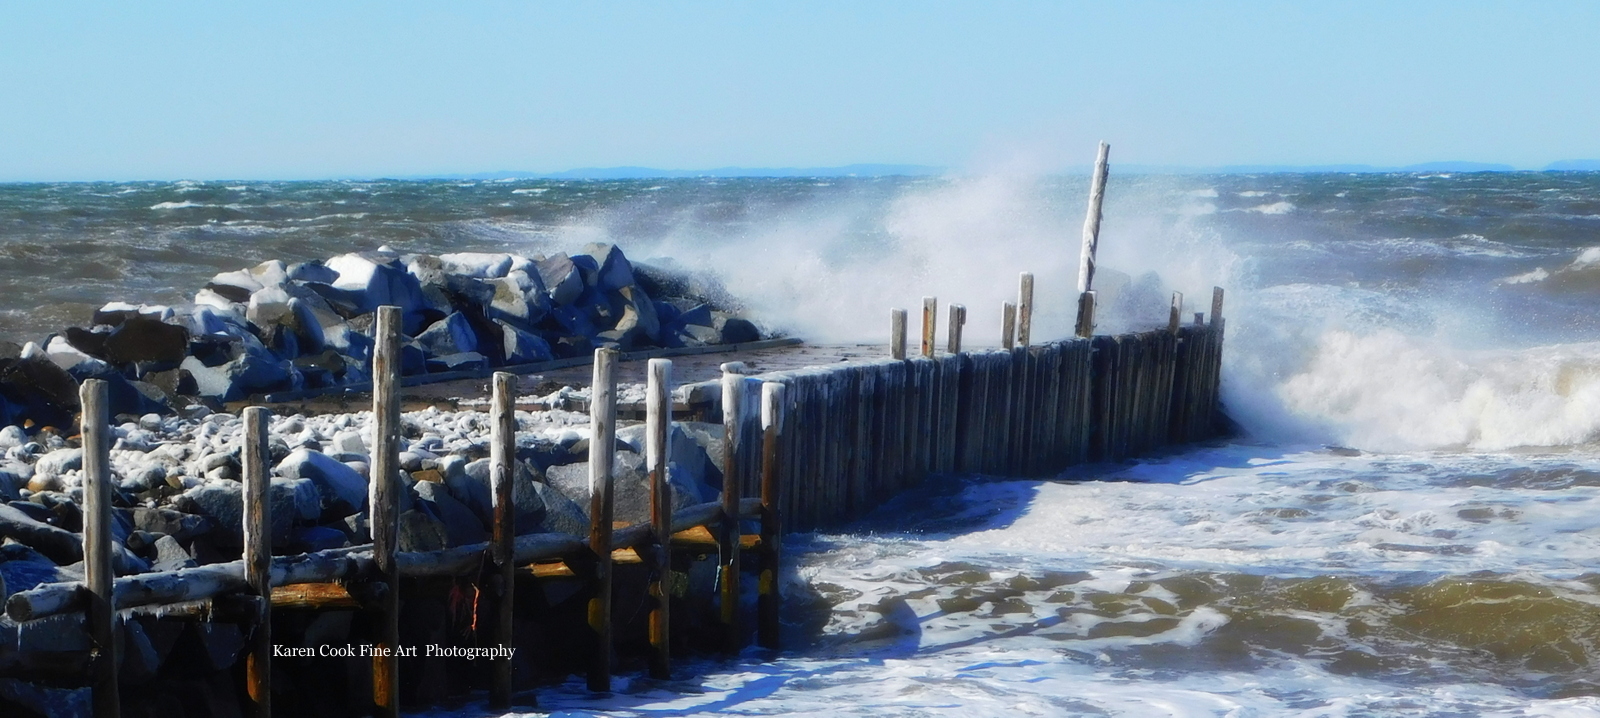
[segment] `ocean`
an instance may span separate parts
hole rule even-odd
[[[635,716],[696,714],[1275,716],[1600,716],[1600,311],[1600,173],[1328,174],[1120,176],[1113,165],[1101,238],[1102,332],[1165,324],[1170,291],[1184,292],[1185,312],[1210,311],[1211,286],[1227,288],[1223,405],[1240,430],[1235,438],[1127,462],[1078,467],[1050,481],[982,476],[942,476],[842,531],[790,537],[786,600],[795,608],[782,654],[685,661],[674,683],[623,675],[611,696],[591,697],[578,680],[540,691],[541,712]],[[0,341],[39,341],[110,300],[181,304],[213,274],[270,259],[303,260],[389,245],[402,251],[571,251],[593,241],[617,242],[631,257],[716,274],[763,326],[821,342],[885,342],[890,307],[917,307],[925,294],[969,307],[968,344],[996,344],[1001,302],[1015,298],[1018,271],[1036,274],[1036,341],[1068,334],[1087,178],[998,175],[918,178],[87,183],[0,185]]]

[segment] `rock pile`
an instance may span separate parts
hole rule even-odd
[[[758,340],[762,334],[752,322],[736,315],[726,295],[715,282],[630,262],[618,247],[592,243],[582,253],[529,257],[500,254],[403,255],[387,248],[292,265],[277,260],[215,276],[188,305],[173,307],[111,303],[95,312],[90,328],[70,328],[37,344],[0,346],[0,424],[68,427],[77,408],[77,384],[92,377],[110,382],[112,415],[162,414],[197,402],[218,409],[221,403],[269,392],[332,387],[369,381],[375,309],[383,304],[400,306],[404,318],[402,372],[408,374],[484,369],[586,355],[602,345],[627,350],[654,347],[687,347]]]
[[[242,552],[242,421],[234,415],[201,411],[193,417],[146,415],[114,427],[111,453],[114,572],[122,576],[237,560]],[[269,426],[271,535],[275,554],[290,554],[369,543],[367,498],[373,423],[370,411],[355,414],[273,417]],[[55,430],[26,431],[11,425],[0,429],[0,606],[12,594],[46,583],[83,580],[82,450]],[[399,551],[428,551],[487,541],[492,530],[488,412],[429,409],[401,415]],[[168,621],[156,615],[132,616],[118,623],[127,649],[120,662],[125,695],[208,695],[203,706],[151,715],[234,715],[231,670],[247,648],[248,625],[217,621]],[[588,534],[588,416],[553,410],[516,413],[518,440],[513,492],[517,533]],[[80,614],[66,614],[19,624],[0,616],[0,714],[89,715],[88,688],[56,688],[14,677],[34,668],[83,670],[91,645]],[[721,425],[680,423],[673,428],[669,477],[676,509],[719,499]],[[640,523],[649,521],[649,484],[643,458],[644,427],[636,423],[619,429],[615,455],[616,521]],[[342,642],[350,627],[327,635],[306,627],[306,642]],[[348,612],[328,612],[319,620],[348,620]],[[408,601],[432,600],[426,592],[417,592]],[[200,684],[182,676],[211,676]]]

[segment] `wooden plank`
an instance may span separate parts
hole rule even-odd
[[[720,598],[719,616],[724,652],[737,653],[742,644],[739,609],[741,560],[737,542],[740,535],[738,518],[744,465],[743,456],[747,450],[746,417],[748,382],[744,376],[728,372],[723,378],[724,457],[725,470],[722,500],[724,517],[720,532],[719,559]]]
[[[401,307],[386,305],[377,309],[373,366],[374,440],[368,502],[370,531],[373,542],[373,558],[376,571],[374,582],[383,585],[376,618],[378,639],[373,659],[373,692],[375,712],[380,718],[396,718],[399,714],[399,664],[397,658],[399,642],[399,572],[395,557],[398,545],[398,510],[401,487],[398,462],[400,430],[400,407],[399,396]]]
[[[608,692],[611,685],[611,656],[613,644],[612,597],[613,570],[612,566],[614,519],[615,395],[615,366],[618,354],[614,349],[602,348],[594,351],[589,459],[590,520],[589,545],[594,564],[593,595],[588,606],[588,621],[595,638],[594,650],[587,676],[587,687],[593,692]]]
[[[251,638],[251,647],[246,657],[246,692],[248,711],[259,718],[271,718],[271,667],[272,645],[271,602],[273,595],[271,580],[272,545],[270,503],[267,498],[269,482],[268,410],[262,407],[248,407],[242,413],[245,435],[242,460],[243,508],[243,560],[246,580],[253,594],[266,600],[257,602],[258,612]]]
[[[1021,272],[1019,282],[1019,293],[1017,307],[1017,318],[1016,345],[1024,348],[1030,346],[1031,334],[1031,319],[1033,312],[1033,302],[1034,276],[1029,272]]]
[[[649,618],[648,628],[651,651],[650,675],[663,680],[671,678],[670,626],[671,580],[672,495],[667,473],[670,461],[672,413],[672,363],[670,359],[650,359],[648,364],[646,434],[646,466],[649,473],[651,490],[651,520],[656,563],[648,590],[655,603]]]
[[[89,378],[80,387],[80,431],[83,453],[82,479],[83,485],[84,570],[88,602],[87,620],[90,637],[96,648],[91,664],[92,698],[95,716],[120,716],[117,655],[118,633],[113,605],[114,576],[112,568],[113,552],[109,444],[108,384],[103,380]]]
[[[761,505],[762,509],[760,543],[762,551],[762,567],[758,587],[758,644],[769,649],[778,649],[780,645],[781,596],[779,588],[782,526],[781,503],[782,478],[779,473],[781,464],[780,454],[785,404],[785,386],[775,382],[765,382],[762,387],[762,420],[763,428]]]
[[[270,609],[295,610],[355,610],[365,608],[364,603],[352,594],[345,584],[333,582],[297,584],[273,587],[270,591]]]
[[[515,570],[515,509],[513,499],[516,447],[516,425],[515,412],[517,377],[512,373],[498,372],[493,375],[492,387],[490,458],[491,495],[493,508],[491,550],[495,581],[490,584],[495,600],[494,639],[501,648],[507,651],[505,658],[493,660],[489,706],[496,710],[507,710],[511,704],[513,669],[510,650],[513,645]]]

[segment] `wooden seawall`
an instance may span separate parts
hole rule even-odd
[[[1218,393],[1224,323],[1215,321],[1158,331],[1065,340],[1024,347],[850,363],[760,375],[753,379],[785,385],[787,425],[781,439],[781,505],[787,530],[805,531],[839,525],[858,517],[934,472],[1036,477],[1052,475],[1072,465],[1138,456],[1166,446],[1211,438],[1218,433]],[[758,489],[753,480],[742,486],[748,496]]]
[[[438,642],[476,650],[529,651],[548,674],[579,669],[595,691],[609,690],[614,657],[627,644],[658,679],[672,676],[672,654],[689,649],[735,651],[751,640],[777,648],[782,614],[777,590],[783,533],[841,526],[936,472],[1045,477],[1077,463],[1120,459],[1216,435],[1223,330],[1219,289],[1210,323],[1178,324],[1178,298],[1166,330],[1028,344],[1032,277],[1025,277],[1024,301],[1010,311],[1004,350],[961,351],[959,306],[945,353],[933,347],[933,302],[925,305],[922,356],[905,357],[903,312],[899,314],[897,357],[746,376],[730,369],[691,413],[718,413],[724,425],[723,491],[719,501],[673,510],[666,476],[672,417],[670,360],[651,359],[646,437],[652,513],[648,523],[621,526],[611,521],[613,478],[604,450],[591,454],[590,534],[515,534],[510,500],[515,467],[514,376],[496,375],[491,467],[495,503],[493,541],[429,552],[397,552],[394,518],[403,488],[395,465],[399,387],[391,360],[400,335],[395,311],[380,311],[379,387],[374,397],[378,432],[371,495],[373,543],[294,556],[272,556],[266,471],[266,409],[247,409],[244,554],[242,560],[111,579],[114,542],[104,521],[108,421],[101,382],[86,383],[85,390],[86,582],[46,584],[10,595],[6,613],[20,625],[59,617],[83,622],[97,649],[55,681],[92,686],[95,715],[144,714],[118,691],[129,625],[141,621],[233,623],[248,640],[235,651],[212,654],[211,675],[236,675],[242,715],[272,715],[274,696],[304,698],[304,692],[273,688],[274,657],[303,612],[354,611],[364,617],[348,637],[375,651],[349,657],[373,664],[364,688],[372,697],[351,712],[396,715],[404,703],[425,703],[472,688],[489,688],[491,706],[505,708],[540,679],[496,656],[489,671],[442,669],[450,659],[418,659],[404,649]],[[598,351],[592,387],[595,448],[615,430],[615,352]],[[445,594],[473,596],[470,633],[450,634],[445,623],[416,624],[416,612]],[[688,575],[714,561],[715,587],[693,596]],[[561,606],[541,588],[553,580],[574,586]],[[645,610],[641,613],[613,605],[614,583]],[[741,595],[758,594],[754,621],[740,615]]]

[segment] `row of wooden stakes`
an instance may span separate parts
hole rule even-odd
[[[673,510],[666,476],[671,440],[671,360],[649,360],[646,454],[651,490],[650,525],[617,527],[613,521],[613,468],[616,422],[615,349],[594,352],[590,452],[590,532],[586,540],[561,534],[514,535],[515,374],[494,374],[490,453],[493,524],[490,542],[426,553],[398,553],[400,403],[398,393],[400,310],[389,306],[378,309],[373,395],[376,430],[368,500],[371,544],[296,556],[272,557],[268,490],[268,408],[250,406],[243,413],[246,435],[243,460],[243,560],[113,580],[107,385],[91,379],[81,386],[84,498],[85,583],[49,584],[12,595],[6,609],[15,620],[31,620],[74,610],[85,610],[96,654],[91,666],[94,709],[97,716],[120,715],[117,669],[118,612],[137,608],[225,598],[254,622],[245,678],[254,716],[271,716],[272,607],[275,589],[301,584],[361,583],[366,606],[379,614],[379,638],[373,647],[373,703],[379,716],[399,715],[399,578],[476,574],[487,559],[496,572],[486,584],[496,594],[493,636],[502,648],[512,645],[514,571],[531,563],[580,556],[595,584],[587,616],[597,640],[587,683],[596,692],[610,689],[612,632],[611,588],[614,553],[646,544],[657,561],[649,592],[656,600],[649,619],[652,676],[665,679],[671,672],[670,560],[673,537],[696,528],[717,525],[721,642],[728,651],[739,650],[745,635],[739,610],[741,553],[754,550],[760,557],[757,640],[762,647],[779,646],[777,572],[780,556],[778,449],[784,411],[784,385],[766,382],[759,391],[760,497],[744,500],[740,490],[758,438],[741,429],[757,417],[744,416],[754,382],[733,373],[724,377],[725,470],[721,501]],[[512,701],[512,661],[493,659],[490,707],[505,709]],[[760,536],[741,536],[740,519],[759,519]]]

